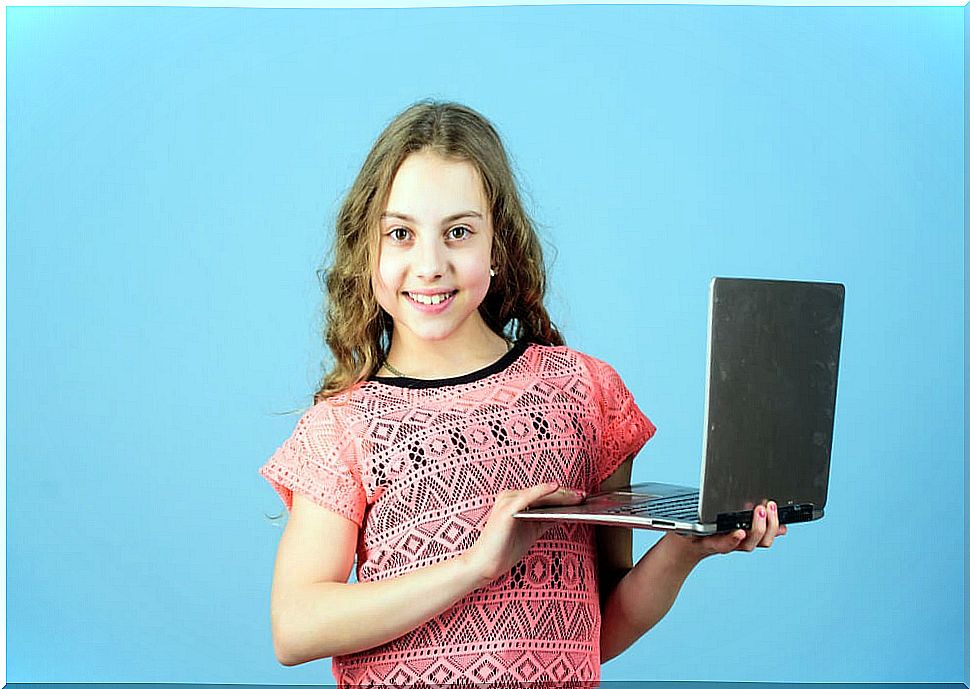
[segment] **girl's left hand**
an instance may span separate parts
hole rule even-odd
[[[787,527],[778,523],[777,505],[773,500],[766,503],[755,507],[751,527],[747,532],[741,529],[726,533],[709,536],[689,536],[677,534],[679,540],[686,550],[685,555],[698,561],[710,555],[727,553],[738,550],[752,552],[756,547],[769,548],[777,537],[787,534]]]

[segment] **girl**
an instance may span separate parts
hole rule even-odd
[[[602,361],[568,348],[544,308],[545,274],[540,244],[522,204],[500,138],[488,121],[471,109],[452,103],[420,102],[398,115],[377,139],[338,215],[333,264],[327,274],[328,314],[325,339],[336,361],[292,435],[259,470],[278,492],[290,514],[279,545],[271,597],[272,632],[278,661],[289,666],[329,656],[339,685],[553,682],[556,687],[597,682],[601,663],[622,652],[664,616],[692,568],[708,554],[767,547],[782,533],[773,502],[759,507],[751,530],[703,538],[666,535],[633,566],[629,530],[518,521],[512,515],[528,506],[579,503],[587,493],[629,483],[633,457],[655,430],[614,370]],[[357,583],[347,583],[356,556]]]

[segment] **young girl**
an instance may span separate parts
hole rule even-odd
[[[630,531],[569,524],[544,524],[513,519],[513,514],[529,506],[579,503],[587,493],[629,483],[633,457],[655,431],[615,371],[606,363],[566,347],[544,308],[545,274],[540,244],[522,204],[499,136],[487,120],[469,108],[451,103],[421,102],[400,113],[377,139],[337,218],[333,265],[327,274],[328,310],[326,341],[336,361],[292,435],[260,469],[291,512],[279,545],[271,597],[271,619],[276,656],[286,666],[331,656],[339,685],[502,683],[547,682],[562,686],[596,683],[601,663],[621,653],[665,615],[691,569],[708,554],[767,547],[781,534],[774,502],[758,507],[751,530],[703,538],[666,535],[633,566]],[[357,583],[347,583],[356,556]]]

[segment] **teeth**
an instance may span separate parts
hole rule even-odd
[[[414,300],[420,303],[428,305],[435,305],[439,304],[452,296],[453,293],[434,295],[432,296],[409,293],[409,296]]]

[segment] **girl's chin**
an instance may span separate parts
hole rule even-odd
[[[434,345],[444,343],[451,341],[457,341],[457,331],[449,329],[448,330],[434,329],[413,329],[411,332],[411,338],[414,344],[420,345],[424,344],[429,345]]]
[[[466,319],[459,323],[453,321],[434,323],[426,323],[416,322],[422,319],[415,319],[405,325],[410,339],[415,344],[435,345],[452,342],[456,343],[465,342],[470,338],[474,339],[479,332],[485,333],[485,328],[480,329],[473,327],[468,327],[474,325]]]

